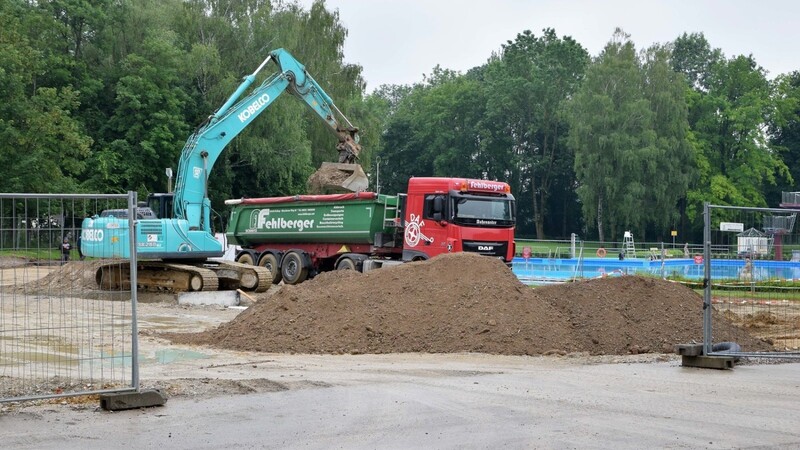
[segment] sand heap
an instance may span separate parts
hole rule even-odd
[[[229,323],[203,333],[169,335],[175,342],[253,351],[311,353],[381,353],[414,352],[442,353],[461,352],[520,355],[579,352],[594,354],[622,354],[672,351],[674,344],[702,340],[702,299],[698,294],[679,284],[657,279],[632,276],[599,279],[532,289],[522,284],[500,260],[465,253],[443,255],[430,260],[362,274],[350,271],[328,272],[297,286],[284,286],[272,296],[261,295],[258,302]],[[730,322],[720,316],[715,318],[715,342],[735,339],[746,350],[769,350],[768,344],[754,338],[742,339],[742,329],[735,332]]]

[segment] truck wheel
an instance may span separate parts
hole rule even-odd
[[[281,267],[281,273],[284,280],[287,284],[294,285],[306,280],[308,275],[308,267],[305,266],[302,255],[295,251],[290,251],[283,256]]]
[[[241,253],[236,260],[236,262],[243,264],[254,265],[255,263],[253,256],[249,253]]]
[[[339,260],[336,266],[336,270],[356,270],[356,266],[354,261],[350,258],[341,258],[343,259]]]
[[[259,261],[258,265],[265,268],[269,269],[272,275],[272,284],[277,284],[281,281],[282,275],[279,266],[277,257],[272,253],[264,253]]]

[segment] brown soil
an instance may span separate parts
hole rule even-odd
[[[469,352],[515,355],[563,354],[575,352],[587,352],[594,355],[672,352],[676,343],[702,342],[702,298],[684,285],[658,279],[633,276],[599,279],[532,289],[524,285],[498,260],[465,253],[444,255],[430,260],[362,274],[348,271],[328,272],[297,286],[284,286],[271,296],[262,293],[255,304],[230,322],[205,332],[166,335],[177,343],[207,345],[239,350],[308,353],[376,353],[421,352],[436,353]],[[747,351],[760,351],[772,349],[767,343],[736,330],[729,320],[720,315],[714,318],[716,342],[735,340]]]
[[[98,289],[95,279],[95,271],[106,261],[94,260],[92,261],[71,261],[61,265],[58,261],[46,262],[49,264],[31,265],[14,265],[4,261],[0,261],[0,273],[2,273],[3,289],[30,294],[48,294],[55,290],[77,295]]]
[[[352,190],[342,186],[354,173],[359,175],[365,186],[367,182],[363,170],[360,166],[354,164],[350,165],[348,169],[344,169],[348,165],[342,164],[330,164],[325,163],[307,179],[307,193],[312,194],[348,193]]]

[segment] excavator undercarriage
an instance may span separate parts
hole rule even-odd
[[[176,263],[150,260],[137,262],[137,286],[139,290],[150,292],[181,292],[231,290],[240,289],[257,293],[266,291],[271,285],[272,278],[270,270],[259,266],[247,265],[229,261],[216,262],[209,261],[198,264]],[[109,261],[97,268],[95,275],[96,282],[101,289],[112,290],[127,290],[131,288],[129,261]]]

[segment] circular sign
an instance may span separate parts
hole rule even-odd
[[[697,264],[702,264],[703,262],[703,256],[701,255],[695,255],[694,258],[694,263]]]
[[[523,258],[528,259],[531,257],[532,253],[531,248],[529,247],[524,247],[522,252]]]

